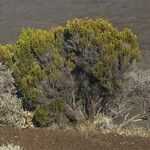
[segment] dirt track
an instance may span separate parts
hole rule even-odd
[[[129,27],[133,29],[137,34],[139,38],[140,46],[142,50],[145,59],[142,67],[146,68],[150,68],[150,27],[150,0],[0,0],[0,43],[11,43],[15,42],[18,36],[20,30],[24,27],[31,27],[46,28],[53,25],[58,25],[63,24],[69,19],[76,17],[84,18],[85,17],[102,17],[106,18],[112,22],[118,27]]]
[[[107,135],[95,135],[86,137],[80,134],[79,132],[75,131],[68,131],[70,132],[62,131],[56,132],[44,129],[22,129],[22,130],[11,128],[13,127],[0,127],[0,145],[7,142],[12,143],[18,144],[25,148],[27,149],[25,150],[150,150],[150,138],[146,138],[134,137],[135,138],[129,137],[117,136],[109,134]]]

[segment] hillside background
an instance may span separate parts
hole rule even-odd
[[[137,34],[144,59],[142,60],[143,62],[139,65],[144,69],[150,69],[150,41],[149,43],[150,35],[150,1],[148,0],[89,0],[56,0],[58,1],[52,0],[15,0],[0,0],[0,43],[14,43],[19,35],[20,30],[24,27],[47,28],[51,26],[64,24],[68,19],[72,19],[76,17],[80,18],[91,17],[93,18],[100,17],[106,18],[119,28],[128,27],[132,29]]]

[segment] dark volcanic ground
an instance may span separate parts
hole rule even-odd
[[[15,42],[18,36],[20,30],[24,27],[31,27],[46,28],[53,25],[58,25],[63,24],[69,19],[76,17],[84,18],[85,17],[103,17],[109,20],[115,25],[120,28],[125,27],[129,27],[133,29],[138,36],[141,49],[144,56],[142,67],[145,68],[150,68],[150,58],[149,60],[150,54],[150,0],[0,0],[0,43],[11,43]]]
[[[150,150],[150,138],[134,137],[129,137],[110,134],[101,134],[95,135],[93,134],[86,136],[82,134],[75,130],[71,131],[53,131],[45,129],[34,129],[30,128],[26,129],[21,129],[21,130],[6,126],[7,127],[0,126],[0,144],[13,143],[18,145],[18,144],[26,150]]]

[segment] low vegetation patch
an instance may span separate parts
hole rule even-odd
[[[7,124],[19,127],[25,127],[30,125],[28,124],[32,124],[31,121],[31,120],[33,120],[28,118],[32,118],[32,113],[30,113],[26,111],[23,110],[22,101],[22,100],[18,98],[17,99],[16,92],[15,88],[13,84],[14,84],[14,80],[11,74],[13,72],[1,63],[0,64],[0,124]]]
[[[24,149],[19,146],[20,145],[9,144],[9,143],[6,145],[2,145],[0,146],[0,150],[22,150]]]
[[[115,124],[113,118],[107,116],[103,114],[100,114],[96,116],[93,122],[88,121],[84,123],[80,124],[79,124],[76,126],[77,130],[86,135],[97,134],[101,133],[105,134],[110,133],[122,135],[127,136],[135,136],[146,137],[150,137],[150,129],[148,128],[139,127],[132,124],[130,124],[130,126],[125,127],[121,128],[121,124]]]

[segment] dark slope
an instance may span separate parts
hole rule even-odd
[[[28,27],[29,26],[41,28],[46,28],[53,25],[57,25],[65,23],[69,19],[76,17],[103,17],[108,19],[114,23],[118,27],[124,27],[126,26],[132,28],[137,34],[139,38],[140,46],[143,52],[144,58],[145,58],[143,68],[150,68],[150,40],[150,0],[56,0],[0,0],[0,43],[11,43],[15,42],[20,30],[24,27]]]

